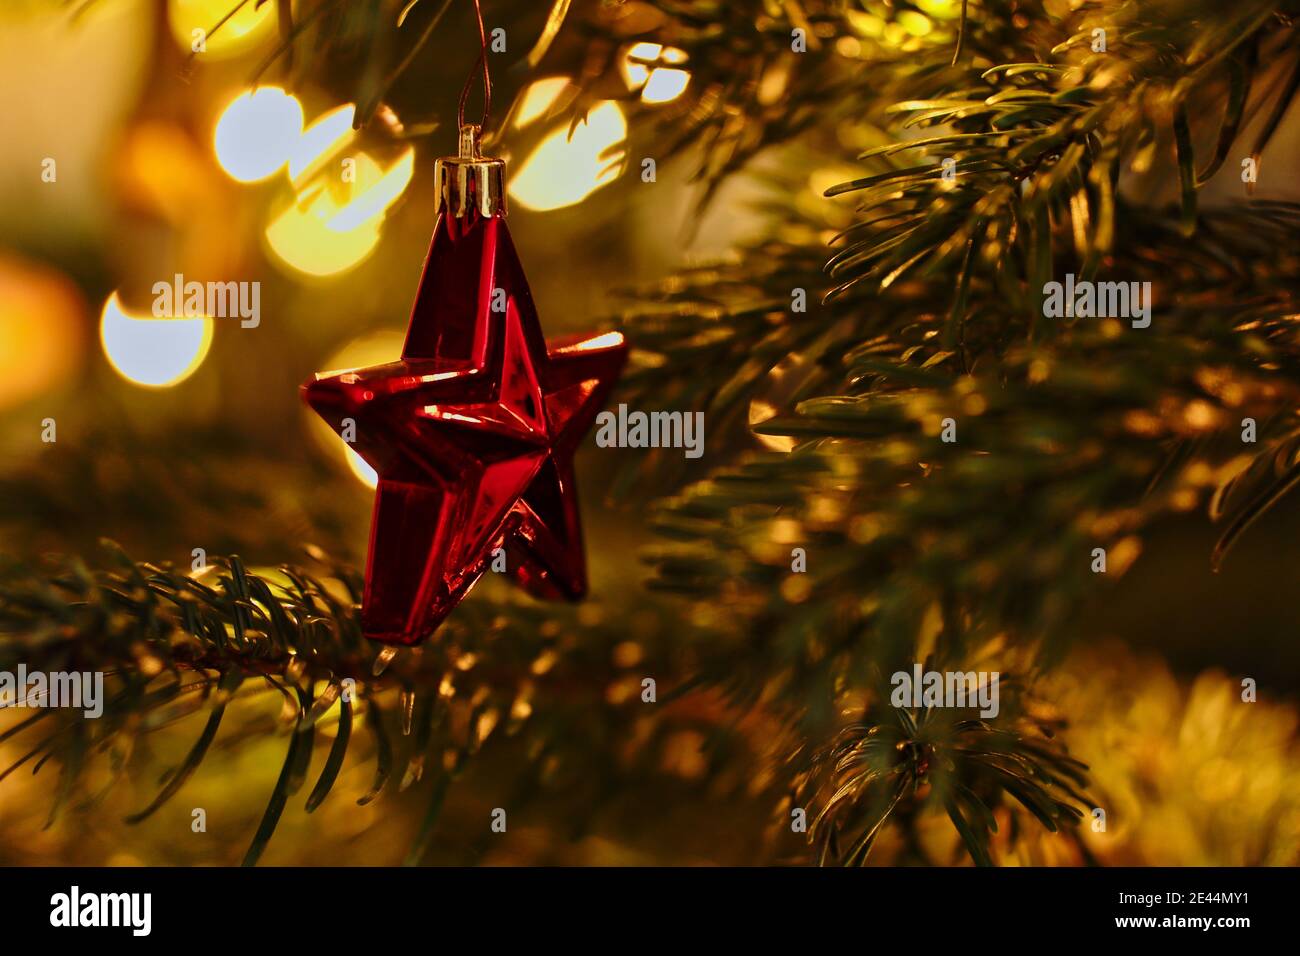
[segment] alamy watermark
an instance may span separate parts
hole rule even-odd
[[[56,893],[51,898],[50,925],[57,928],[89,927],[93,928],[118,927],[130,928],[135,937],[149,936],[151,932],[152,895],[147,892],[99,893],[83,892],[74,884],[68,893]]]
[[[703,454],[704,432],[704,415],[703,411],[689,412],[661,412],[629,411],[627,404],[618,404],[617,412],[603,411],[597,415],[596,443],[599,447],[650,448],[682,448],[687,459],[697,459]]]
[[[1048,318],[1126,318],[1131,320],[1132,327],[1142,329],[1151,325],[1151,282],[1107,282],[1077,281],[1073,273],[1068,273],[1064,282],[1049,281],[1043,287],[1043,315]]]
[[[152,286],[154,297],[152,311],[154,318],[180,317],[239,318],[242,328],[256,328],[260,323],[260,281],[197,282],[185,280],[182,274],[176,274],[172,282],[160,281]]]
[[[104,702],[104,676],[102,672],[29,672],[24,664],[20,664],[16,672],[0,671],[0,708],[27,708],[82,709],[85,718],[94,719],[102,717]]]
[[[1000,710],[999,697],[1000,672],[968,671],[924,671],[919,663],[914,665],[912,672],[898,671],[891,676],[892,691],[890,701],[893,707],[914,709],[939,707],[952,708],[979,708],[980,716],[987,719],[996,718]]]

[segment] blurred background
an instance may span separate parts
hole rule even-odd
[[[90,556],[106,536],[138,559],[188,566],[193,550],[240,555],[254,569],[300,560],[309,544],[354,567],[364,561],[374,474],[300,403],[297,387],[314,372],[397,358],[433,224],[433,159],[455,151],[455,104],[478,51],[471,4],[453,2],[423,48],[391,83],[387,74],[430,18],[423,0],[403,28],[374,33],[362,0],[331,13],[328,41],[309,30],[284,52],[280,4],[229,0],[5,0],[0,18],[0,554],[32,563],[48,552]],[[1293,563],[1277,560],[1300,532],[1300,506],[1288,501],[1217,576],[1204,558],[1216,537],[1200,515],[1160,528],[1121,587],[1087,614],[1092,641],[1049,678],[1054,705],[1072,715],[1072,751],[1090,764],[1117,822],[1106,834],[1081,834],[1088,853],[1105,863],[1295,863],[1300,841],[1300,768],[1295,701],[1300,679]],[[495,84],[491,152],[508,157],[510,224],[547,336],[606,328],[641,288],[771,233],[773,183],[784,189],[783,201],[837,228],[847,207],[820,197],[879,131],[839,115],[713,183],[693,177],[708,148],[693,144],[645,185],[638,165],[668,125],[698,106],[692,60],[656,32],[652,5],[579,2],[538,65],[528,61],[552,11],[548,3],[485,3],[488,28],[505,25],[507,50],[491,59]],[[696,700],[596,815],[564,789],[540,796],[499,841],[482,836],[481,815],[512,798],[524,744],[487,749],[453,791],[426,863],[739,864],[802,860],[803,841],[773,823],[772,782],[763,776],[765,723],[751,716],[722,773],[702,749],[724,708],[707,697]],[[90,795],[45,829],[53,772],[22,769],[0,782],[0,864],[236,864],[281,766],[283,736],[213,748],[196,781],[209,817],[207,838],[190,838],[188,793],[138,827],[122,823],[191,744],[202,717],[190,716],[181,733],[158,733],[127,779]],[[611,495],[621,461],[586,450],[579,462],[594,608],[619,607],[624,638],[602,650],[615,667],[637,675],[638,639],[688,642],[688,624],[644,603],[638,549],[650,540],[643,498]],[[348,761],[333,797],[312,817],[296,801],[286,812],[265,863],[399,863],[427,803],[418,786],[357,807],[374,771],[364,760]],[[260,324],[245,329],[236,318],[152,316],[153,285],[179,274],[188,280],[260,282]],[[827,38],[848,61],[951,29],[959,3],[917,4],[912,20],[868,2],[854,6],[859,34]],[[939,818],[918,833],[883,836],[878,860],[889,863],[919,839],[936,862],[962,861],[951,827]],[[1005,863],[1084,863],[1083,851],[1036,832],[1002,849]],[[255,729],[275,726],[275,694],[240,699],[232,721]],[[1245,722],[1231,707],[1242,676],[1269,674],[1270,692]],[[1297,132],[1292,117],[1269,150],[1293,170]],[[588,118],[571,130],[567,106],[583,73]],[[0,742],[0,771],[26,752],[13,738]],[[618,13],[628,41],[591,26]],[[1264,194],[1289,199],[1286,177],[1272,176]],[[604,43],[599,76],[586,75],[597,44]],[[57,442],[41,440],[47,419],[57,423]],[[395,44],[391,56],[376,58],[373,43]],[[633,721],[630,740],[652,731]],[[336,175],[352,159],[355,178]]]
[[[29,561],[49,552],[92,555],[106,536],[142,559],[188,566],[194,547],[213,555],[237,553],[257,569],[303,560],[307,543],[357,567],[365,560],[374,473],[300,402],[297,387],[316,371],[396,360],[433,226],[433,160],[456,151],[455,105],[479,50],[472,3],[449,4],[428,45],[380,98],[358,104],[375,43],[412,43],[432,18],[427,0],[400,32],[374,30],[375,4],[346,3],[331,13],[328,27],[283,51],[277,4],[212,0],[98,0],[92,3],[19,2],[0,9],[0,391],[0,553]],[[494,104],[489,151],[508,159],[510,223],[548,337],[606,326],[618,296],[696,256],[718,254],[761,221],[761,213],[720,201],[699,221],[687,164],[664,167],[652,192],[626,171],[631,114],[671,109],[690,84],[690,74],[662,44],[621,43],[608,97],[592,100],[586,122],[570,131],[565,75],[526,69],[525,57],[543,32],[548,8],[516,2],[500,12],[508,49],[493,59]],[[123,830],[120,820],[149,789],[158,771],[107,797],[108,803],[44,829],[48,782],[23,768],[0,786],[0,863],[237,862],[284,756],[282,738],[230,754],[212,753],[207,793],[233,810],[202,849],[174,844],[175,818]],[[321,842],[320,820],[303,816],[297,837],[288,816],[268,862],[335,862],[378,863],[399,861],[425,797],[357,808],[372,771],[357,765],[339,784],[354,790]],[[611,456],[592,456],[579,466],[594,590],[634,587],[642,576],[633,545],[645,538],[637,508],[606,508]],[[179,274],[187,280],[260,282],[261,322],[245,328],[237,317],[153,317],[154,284]],[[572,23],[548,59],[569,63],[586,52]],[[532,845],[526,832],[505,860],[573,851]],[[188,749],[187,729],[154,756],[161,768]],[[636,850],[602,850],[599,840],[579,858],[637,860]],[[0,745],[6,769],[25,751],[11,740]],[[472,860],[486,849],[469,841],[454,852]],[[57,422],[57,442],[42,442],[42,421]],[[359,107],[373,114],[363,129],[353,129]],[[339,174],[345,159],[353,162],[354,182]],[[736,182],[728,194],[755,192]]]

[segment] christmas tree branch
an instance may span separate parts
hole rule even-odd
[[[52,757],[63,767],[49,821],[69,805],[95,759],[106,759],[113,770],[110,783],[121,780],[144,737],[207,714],[187,753],[171,770],[152,799],[125,818],[133,825],[149,818],[201,775],[201,766],[219,737],[240,746],[275,729],[264,722],[231,728],[230,705],[272,693],[282,700],[277,724],[288,734],[283,766],[244,861],[260,859],[288,802],[311,783],[305,807],[315,811],[331,793],[344,761],[355,759],[358,739],[366,741],[375,764],[373,784],[359,801],[366,804],[385,789],[405,788],[430,775],[428,813],[405,856],[418,863],[429,846],[446,793],[495,730],[528,738],[532,758],[520,774],[536,778],[528,791],[554,783],[555,765],[563,768],[559,779],[589,779],[597,789],[589,799],[607,801],[658,764],[677,727],[709,727],[717,748],[710,761],[746,759],[719,734],[743,715],[752,724],[755,706],[715,708],[693,682],[680,685],[687,698],[668,691],[652,737],[635,731],[640,707],[628,703],[645,672],[671,676],[672,627],[666,623],[639,636],[642,656],[633,672],[610,664],[610,649],[629,636],[621,624],[560,624],[549,609],[468,602],[429,645],[391,657],[360,639],[355,573],[324,563],[325,575],[291,567],[253,574],[236,559],[222,560],[195,577],[131,561],[114,548],[116,570],[92,572],[78,561],[66,561],[44,576],[13,566],[0,577],[0,670],[51,673],[98,671],[107,675],[110,692],[98,719],[46,706],[4,730],[0,742],[35,738],[15,764],[0,769],[1,778],[30,763],[38,770]],[[788,755],[771,784],[773,800],[781,788],[809,787],[816,773],[794,759],[806,744],[796,735],[782,737]],[[641,738],[621,770],[606,766],[593,733]],[[319,771],[312,774],[318,727],[329,724],[335,733]],[[999,734],[1036,735],[1032,729],[996,721]]]
[[[855,195],[863,218],[839,237],[841,248],[828,265],[838,296],[864,282],[885,289],[906,277],[959,276],[949,323],[964,319],[964,297],[976,273],[1005,287],[1027,282],[1026,313],[1038,310],[1036,290],[1051,278],[1055,259],[1064,259],[1083,280],[1092,280],[1115,249],[1118,186],[1122,172],[1146,173],[1162,147],[1173,147],[1182,181],[1181,231],[1186,237],[1196,230],[1197,188],[1225,158],[1245,114],[1264,105],[1262,97],[1253,97],[1243,64],[1256,61],[1293,70],[1299,62],[1284,3],[1258,0],[1241,5],[1193,4],[1195,10],[1155,4],[1126,4],[1111,12],[1088,6],[1059,20],[1036,6],[1026,10],[1030,25],[1011,42],[1015,59],[1008,61],[1001,17],[991,34],[972,30],[970,62],[945,68],[939,51],[927,51],[930,68],[916,71],[909,98],[890,107],[905,129],[940,131],[869,150],[860,158],[887,162],[886,170],[832,187],[827,195]],[[1223,113],[1215,156],[1198,178],[1189,115]],[[1272,105],[1275,116],[1286,109],[1297,90],[1290,83]],[[1072,249],[1063,255],[1054,251],[1054,232],[1070,236]],[[1248,159],[1256,165],[1272,129],[1266,129]]]
[[[195,576],[126,559],[98,574],[71,560],[48,574],[12,569],[0,584],[0,666],[108,673],[114,691],[100,720],[44,709],[3,733],[38,737],[15,766],[61,764],[52,817],[69,804],[90,762],[104,754],[120,775],[139,737],[201,712],[207,717],[187,754],[131,821],[147,819],[192,781],[229,721],[230,702],[275,693],[288,738],[281,770],[245,860],[259,860],[286,806],[309,781],[308,810],[326,801],[358,739],[367,739],[377,768],[368,799],[428,776],[428,809],[406,859],[423,858],[452,785],[498,726],[529,741],[519,793],[544,788],[551,760],[609,790],[628,774],[599,755],[636,734],[627,688],[656,673],[712,738],[743,720],[765,720],[768,792],[807,812],[818,859],[862,864],[886,826],[911,827],[921,813],[945,814],[974,862],[991,863],[995,815],[1013,801],[1050,830],[1075,824],[1090,805],[1083,773],[1035,698],[1041,672],[1074,637],[1078,612],[1132,564],[1155,524],[1204,505],[1227,525],[1214,562],[1298,482],[1300,352],[1295,335],[1300,209],[1280,202],[1205,212],[1196,190],[1227,162],[1252,115],[1267,117],[1248,157],[1255,163],[1298,88],[1292,2],[1056,6],[992,0],[917,23],[912,3],[872,6],[811,2],[781,5],[659,0],[569,18],[588,41],[580,55],[558,43],[549,62],[570,71],[582,93],[567,103],[577,121],[596,99],[637,99],[617,77],[627,45],[642,37],[685,52],[691,92],[637,131],[664,138],[661,157],[699,146],[705,198],[760,151],[851,116],[863,126],[897,123],[887,144],[866,150],[867,173],[830,191],[861,203],[852,216],[783,217],[779,235],[722,264],[686,270],[623,319],[638,353],[624,396],[719,414],[732,453],[754,433],[782,453],[743,454],[661,508],[656,527],[670,542],[648,554],[662,620],[640,637],[636,668],[610,663],[624,628],[529,605],[467,601],[431,644],[388,661],[359,636],[357,574],[339,566],[251,573],[233,558]],[[1131,331],[1117,319],[1049,320],[1042,305],[1048,282],[1068,271],[1087,281],[1104,273],[1117,281],[1151,282],[1159,314],[1150,327]],[[996,718],[892,703],[887,676],[915,666],[1003,673],[1005,695]],[[397,26],[355,23],[324,1],[299,11],[298,30],[314,23],[322,56]],[[1166,155],[1180,205],[1171,215],[1139,207],[1122,177],[1146,172]],[[391,71],[382,57],[366,73],[366,102],[378,103],[413,61],[409,54]],[[839,233],[828,302],[819,302],[826,230]],[[336,729],[319,774],[311,773],[321,721]],[[682,650],[671,621],[690,620],[696,640]],[[417,50],[446,8],[427,2],[425,28]],[[647,745],[634,758],[646,773],[659,756]],[[1211,137],[1194,118],[1221,116]]]
[[[50,820],[66,806],[92,759],[104,753],[119,779],[139,738],[204,710],[209,716],[187,755],[170,773],[152,801],[126,818],[136,824],[156,812],[195,775],[219,732],[245,742],[274,729],[261,724],[229,731],[228,704],[273,689],[283,701],[278,724],[290,734],[284,764],[244,863],[258,861],[288,800],[308,784],[317,727],[326,721],[336,726],[333,742],[306,801],[309,813],[325,800],[358,739],[351,729],[359,717],[375,763],[374,785],[359,801],[366,804],[385,788],[407,788],[427,774],[433,777],[430,814],[406,855],[411,863],[422,858],[447,789],[494,733],[528,738],[535,765],[565,779],[586,774],[593,801],[607,799],[619,786],[609,767],[596,768],[601,751],[590,737],[629,728],[636,715],[611,688],[639,682],[640,669],[631,675],[611,661],[610,650],[628,631],[587,622],[583,643],[570,647],[573,623],[528,605],[504,610],[471,601],[427,646],[394,654],[362,639],[357,612],[360,582],[353,571],[324,563],[325,575],[287,566],[273,572],[250,573],[237,558],[222,560],[195,576],[132,561],[115,548],[115,569],[95,573],[73,559],[42,575],[14,565],[0,578],[0,672],[105,673],[110,690],[96,719],[33,699],[34,713],[0,733],[0,740],[37,738],[15,765],[0,769],[0,778],[33,761],[37,770],[52,756],[63,765]],[[631,754],[627,773],[642,772],[657,761],[658,734]],[[647,669],[668,673],[650,643],[643,662]]]

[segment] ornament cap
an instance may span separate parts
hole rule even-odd
[[[505,161],[499,158],[483,157],[480,150],[481,127],[474,124],[466,124],[461,127],[459,137],[459,155],[440,158],[435,162],[435,176],[437,187],[437,213],[443,213],[456,218],[465,218],[474,215],[490,217],[507,215],[504,182]]]

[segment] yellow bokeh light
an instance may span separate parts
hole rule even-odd
[[[961,3],[957,0],[916,0],[916,4],[925,14],[943,19],[954,19],[961,15]]]
[[[690,73],[683,69],[659,67],[655,63],[679,65],[686,62],[687,56],[684,50],[655,43],[643,41],[634,44],[627,49],[620,64],[623,77],[630,90],[641,89],[641,101],[648,104],[660,104],[670,102],[681,96],[689,85]]]
[[[886,24],[882,18],[876,15],[853,9],[849,9],[844,12],[849,25],[860,35],[870,38],[877,39],[883,36]]]
[[[241,94],[228,105],[217,125],[213,144],[220,164],[232,178],[248,183],[266,179],[286,167],[294,197],[265,230],[266,243],[279,261],[300,272],[316,276],[333,276],[362,262],[378,244],[383,217],[409,185],[414,172],[414,150],[409,146],[396,161],[384,169],[365,152],[343,155],[357,138],[354,128],[355,104],[344,104],[320,116],[304,131],[302,106],[296,98],[273,86]]]
[[[355,105],[349,102],[319,117],[312,124],[291,147],[289,159],[289,176],[297,188],[302,182],[318,173],[327,160],[349,145],[354,137],[353,122],[355,115]]]
[[[336,232],[327,225],[341,210],[341,206],[326,189],[318,189],[306,205],[292,204],[268,226],[265,235],[271,249],[282,262],[303,273],[318,276],[334,275],[360,263],[372,252],[380,237],[379,221],[373,220],[347,232]]]
[[[630,89],[636,89],[646,83],[649,77],[650,67],[642,61],[654,60],[660,57],[664,47],[660,44],[648,42],[638,42],[629,48],[625,54],[621,65],[624,77]]]
[[[341,210],[326,222],[327,228],[334,232],[347,232],[360,227],[371,221],[379,222],[388,208],[399,198],[411,181],[414,171],[414,149],[408,149],[386,172],[374,167],[379,178],[366,187]]]
[[[0,409],[16,405],[62,385],[74,372],[83,354],[85,346],[83,328],[85,306],[74,283],[60,273],[35,263],[0,254]]]
[[[643,102],[653,104],[667,103],[680,97],[688,87],[690,79],[690,73],[684,70],[660,68],[653,71],[642,91],[641,98]]]
[[[521,205],[536,211],[546,211],[574,205],[617,178],[621,171],[623,156],[616,148],[627,138],[627,123],[621,108],[614,101],[603,101],[594,107],[570,135],[567,123],[549,134],[525,161],[511,183],[508,194]]]
[[[348,467],[359,480],[369,488],[376,488],[378,484],[378,475],[374,468],[367,463],[361,456],[350,447],[345,445],[344,450]]]
[[[232,16],[226,17],[239,0],[168,0],[167,13],[172,35],[180,48],[197,56],[220,59],[237,56],[253,49],[277,33],[276,4],[248,0]]]
[[[924,15],[915,11],[900,11],[897,15],[898,22],[912,35],[919,37],[928,35],[933,29],[931,21]]]
[[[147,387],[164,388],[176,385],[194,373],[203,362],[209,350],[213,335],[213,320],[205,316],[190,318],[161,318],[132,316],[125,311],[115,291],[105,303],[101,314],[100,337],[105,354],[112,367],[127,381]]]
[[[319,276],[333,275],[355,266],[365,259],[377,245],[385,213],[407,187],[414,172],[414,151],[409,149],[391,166],[384,170],[364,151],[351,158],[355,164],[350,182],[320,177],[306,187],[267,228],[265,235],[270,248],[280,261],[305,274]]]
[[[553,77],[534,82],[528,87],[521,100],[514,122],[515,128],[522,128],[542,116],[550,109],[570,82],[564,77]]]
[[[404,332],[385,331],[370,334],[354,340],[330,357],[324,364],[324,368],[341,370],[395,362],[400,357],[404,341]],[[371,489],[377,486],[378,477],[373,468],[318,416],[313,413],[309,415],[309,427],[313,436],[322,447],[331,454],[343,453],[338,457],[356,478]]]
[[[239,182],[255,182],[267,179],[289,162],[302,135],[303,111],[298,99],[277,87],[264,87],[254,91],[248,91],[234,98],[222,113],[214,132],[214,147],[217,159],[224,171]]]

